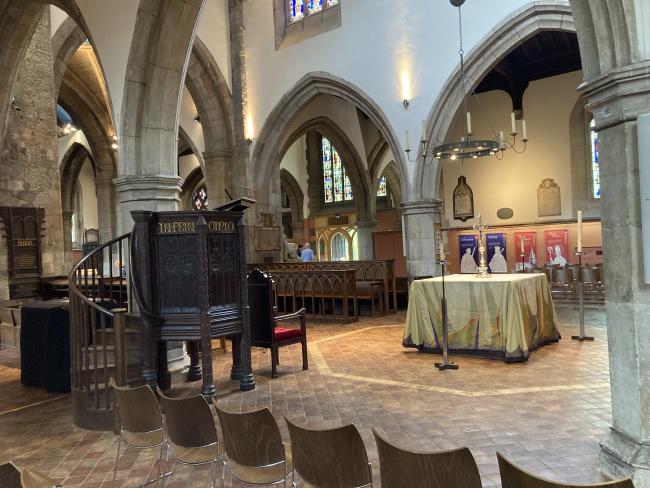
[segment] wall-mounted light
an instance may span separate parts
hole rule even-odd
[[[401,89],[403,101],[402,103],[405,110],[407,110],[410,105],[410,100],[412,96],[411,77],[409,71],[404,68],[401,73]]]
[[[253,140],[254,131],[253,120],[251,115],[250,114],[246,116],[245,135],[245,141],[249,144],[251,144]]]
[[[115,135],[113,135],[113,141],[111,145],[111,147],[113,150],[117,150],[119,147],[119,145],[117,143],[117,136]]]

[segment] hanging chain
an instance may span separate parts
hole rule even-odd
[[[464,110],[464,113],[462,117],[464,129],[464,134],[468,133],[467,121],[465,116],[467,113],[467,100],[465,86],[464,56],[463,44],[462,27],[462,16],[461,7],[459,4],[458,9],[459,40],[459,49],[458,53],[460,57],[460,74],[461,92]]]

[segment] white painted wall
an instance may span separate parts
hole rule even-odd
[[[523,105],[530,140],[524,153],[519,155],[510,150],[505,152],[503,161],[492,157],[463,161],[445,161],[443,167],[445,214],[449,227],[471,227],[473,219],[464,223],[453,219],[453,191],[460,175],[464,175],[473,191],[475,214],[482,213],[487,225],[527,223],[536,221],[541,222],[573,217],[569,123],[570,113],[578,99],[577,86],[582,80],[582,72],[579,71],[532,82],[524,94]],[[504,91],[493,91],[478,95],[479,104],[474,96],[470,98],[470,109],[472,113],[472,128],[475,133],[474,139],[492,138],[491,126],[497,131],[510,132],[510,114],[513,106],[510,98]],[[538,217],[537,200],[537,189],[543,178],[553,178],[561,188],[562,215],[553,217]],[[514,209],[514,218],[502,221],[496,217],[497,209],[507,207]],[[459,138],[463,131],[463,120],[458,114],[453,132],[454,138]]]
[[[349,81],[365,92],[385,113],[395,133],[402,139],[405,129],[419,135],[422,120],[426,119],[441,88],[458,63],[458,11],[446,1],[416,0],[403,1],[383,0],[341,0],[342,27],[275,52],[272,1],[253,0],[244,3],[248,88],[248,112],[253,119],[254,139],[259,133],[264,121],[283,95],[308,72],[325,71]],[[524,0],[500,0],[496,2],[469,0],[463,8],[465,51],[469,51],[476,43],[508,15],[528,2]],[[403,73],[411,79],[409,96],[411,103],[409,110],[405,111],[402,105],[404,95],[401,83]],[[409,165],[410,174],[414,174],[414,165]]]
[[[231,71],[229,47],[230,45],[230,36],[227,0],[205,0],[205,4],[197,30],[197,35],[210,51],[226,80],[228,85],[231,89]]]
[[[287,150],[281,162],[281,169],[285,169],[296,179],[299,184],[304,196],[303,205],[303,215],[306,219],[309,215],[308,177],[306,155],[306,137],[303,135]]]
[[[53,37],[58,29],[61,25],[68,17],[67,13],[52,4],[50,8],[51,36]]]
[[[98,211],[96,190],[94,178],[95,177],[92,165],[90,160],[86,159],[79,174],[79,184],[82,190],[82,199],[83,219],[84,229],[98,229]]]

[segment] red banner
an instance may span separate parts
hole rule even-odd
[[[568,242],[568,229],[563,229],[561,230],[548,230],[544,232],[545,262],[548,263],[563,266],[569,262],[570,258],[570,252]]]
[[[540,260],[536,255],[537,248],[536,243],[536,232],[514,232],[514,241],[515,251],[514,255],[516,262],[516,270],[522,270],[522,243],[523,245],[523,250],[524,258],[523,256],[524,267],[527,269],[533,269]],[[542,257],[541,262],[545,261]]]

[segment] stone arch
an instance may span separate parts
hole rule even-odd
[[[374,180],[373,190],[375,195],[378,188],[378,182],[381,176],[385,176],[395,204],[395,209],[400,213],[400,204],[402,201],[402,197],[401,186],[399,176],[395,162],[391,160],[383,169],[379,176]]]
[[[398,139],[386,116],[378,105],[361,89],[348,81],[326,72],[312,72],[307,74],[281,98],[266,119],[255,145],[251,162],[255,195],[262,210],[271,208],[270,196],[268,190],[268,182],[271,178],[275,167],[279,167],[282,153],[280,151],[285,134],[294,117],[312,100],[320,94],[327,94],[339,97],[351,103],[364,112],[379,130],[397,159],[396,163],[400,173],[403,193],[408,192],[406,163],[401,152]]]
[[[181,208],[185,210],[192,210],[192,198],[197,189],[203,184],[205,184],[205,178],[201,167],[196,167],[187,177],[183,183],[181,194]],[[208,192],[208,204],[210,196]]]
[[[507,17],[481,40],[476,45],[465,57],[466,90],[471,93],[483,77],[505,56],[512,50],[540,31],[557,30],[575,33],[576,29],[569,3],[550,0],[544,0],[529,3]],[[426,138],[432,141],[443,140],[453,125],[453,121],[462,103],[459,75],[461,66],[457,66],[444,85],[433,106],[426,123]],[[413,184],[415,200],[437,199],[440,186],[441,169],[442,165],[436,160],[425,166],[420,158],[417,163]]]
[[[198,149],[193,141],[189,136],[185,130],[179,124],[178,133],[179,131],[178,137],[196,157],[198,159],[203,176],[206,174],[206,164],[203,156]],[[179,149],[179,156],[181,152]]]
[[[287,195],[291,210],[291,216],[292,224],[303,226],[304,216],[303,206],[304,204],[304,194],[298,182],[292,174],[287,169],[281,169],[280,172],[281,187]]]
[[[317,117],[305,122],[287,137],[279,152],[280,160],[295,141],[304,134],[311,131],[315,131],[329,139],[340,155],[351,183],[354,197],[353,201],[357,215],[357,220],[364,221],[374,219],[376,211],[376,202],[372,195],[372,181],[367,170],[365,168],[361,156],[357,151],[354,145],[340,127],[327,117]]]

